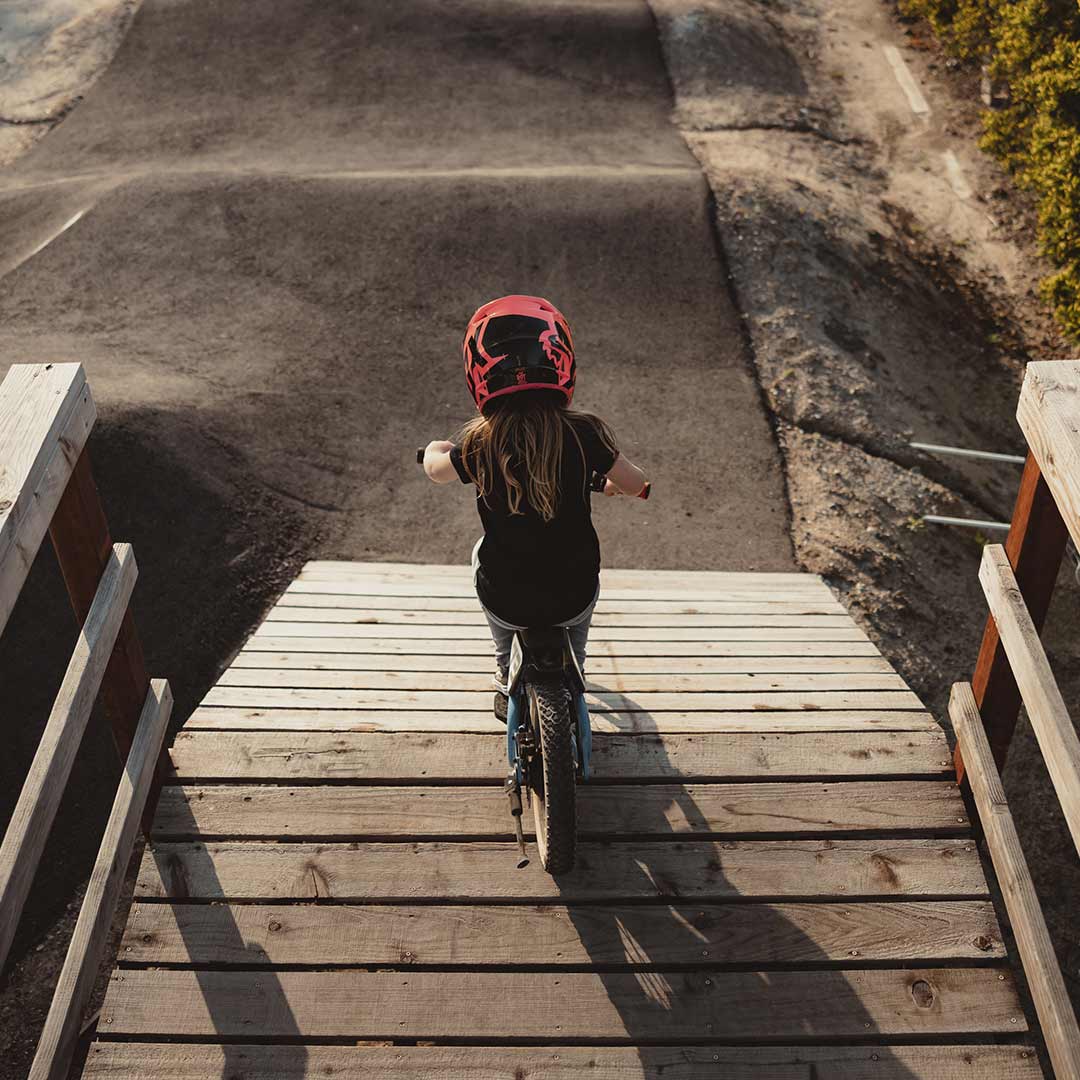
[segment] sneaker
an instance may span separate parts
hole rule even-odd
[[[507,723],[508,707],[507,681],[508,675],[507,667],[497,663],[497,669],[493,679],[493,684],[495,689],[494,702],[494,714],[502,723]]]

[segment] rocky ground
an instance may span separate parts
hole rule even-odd
[[[987,610],[976,577],[982,544],[1004,536],[921,523],[925,513],[1008,521],[1020,470],[1010,465],[970,465],[912,450],[911,440],[1023,454],[1025,450],[1013,413],[1025,362],[1077,355],[1053,325],[1035,290],[1046,269],[1034,247],[1034,210],[976,145],[980,127],[977,76],[940,56],[926,27],[901,18],[894,4],[860,0],[653,0],[676,96],[676,120],[710,180],[719,243],[784,459],[796,555],[804,567],[824,576],[912,685],[943,719],[951,682],[971,676]],[[1080,942],[1072,915],[1080,867],[1026,718],[1020,725],[1004,777],[1073,999],[1080,1003]],[[1080,631],[1072,563],[1064,568],[1045,637],[1067,701],[1080,691]],[[930,111],[915,113],[884,51],[897,49],[917,81]]]

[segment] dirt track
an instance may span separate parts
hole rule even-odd
[[[546,5],[485,3],[382,5],[336,4],[146,4],[105,76],[70,119],[0,180],[0,227],[27,251],[82,209],[87,216],[7,277],[0,307],[5,358],[82,357],[107,418],[153,407],[164,443],[175,411],[196,410],[199,431],[242,457],[242,472],[297,513],[315,512],[328,554],[444,561],[463,557],[473,525],[469,501],[431,490],[408,465],[416,441],[452,428],[469,414],[457,358],[461,325],[476,303],[513,288],[552,295],[574,322],[582,365],[581,402],[606,414],[635,455],[649,463],[662,498],[650,516],[621,505],[605,528],[607,560],[618,564],[776,568],[792,565],[778,461],[724,288],[707,214],[708,188],[669,118],[671,103],[652,20],[645,3],[605,0]],[[179,457],[202,474],[204,459],[179,445]]]
[[[414,445],[449,432],[469,414],[457,350],[464,321],[478,303],[509,290],[548,294],[568,312],[580,350],[580,405],[602,412],[656,481],[652,503],[603,503],[598,522],[608,564],[769,570],[794,568],[780,464],[714,241],[707,184],[669,118],[672,102],[652,17],[643,0],[416,2],[407,4],[151,2],[147,0],[104,77],[63,123],[0,177],[0,361],[83,360],[103,418],[90,446],[116,538],[134,541],[141,569],[136,609],[153,671],[173,680],[181,720],[300,561],[309,556],[463,562],[478,525],[467,491],[432,488],[411,464]],[[46,552],[0,650],[11,741],[0,772],[0,819],[6,818],[36,742],[73,631]],[[20,941],[23,950],[52,924],[87,871],[111,795],[114,765],[102,734],[92,731]],[[30,966],[20,982],[24,1020],[40,1006]],[[25,1027],[7,1048],[16,1070],[34,1032]],[[31,255],[80,211],[77,223]]]

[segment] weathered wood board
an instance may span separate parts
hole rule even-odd
[[[478,965],[482,966],[695,965],[762,963],[819,964],[823,961],[933,961],[962,958],[999,959],[1006,954],[992,906],[988,901],[915,902],[897,903],[734,904],[675,907],[664,905],[583,906],[574,909],[558,905],[428,906],[136,904],[131,913],[120,953],[125,964],[248,965]]]
[[[581,838],[575,871],[552,879],[535,858],[521,870],[501,783],[507,769],[504,725],[492,716],[492,650],[466,567],[309,563],[194,712],[173,745],[168,776],[86,1077],[179,1080],[229,1075],[301,1080],[328,1075],[464,1080],[559,1080],[586,1072],[594,1080],[811,1080],[822,1075],[841,1080],[1032,1080],[1041,1075],[1037,1055],[1016,1039],[1027,1030],[986,879],[953,774],[945,732],[819,580],[811,576],[605,570],[587,664],[595,776],[577,792]]]
[[[179,732],[171,750],[172,776],[185,781],[242,780],[320,780],[417,783],[443,781],[502,783],[507,769],[506,743],[503,734],[478,735],[405,732],[306,732],[300,735],[277,731],[240,732],[191,730]],[[597,733],[593,743],[593,777],[597,781],[696,779],[705,780],[856,776],[953,775],[948,744],[942,730],[897,733],[884,731],[755,733],[727,733],[722,740],[699,734],[645,734],[630,736]]]
[[[944,781],[846,781],[787,783],[608,785],[584,786],[578,796],[580,836],[599,838],[782,834],[822,835],[861,831],[932,835],[953,834],[966,830],[969,821],[956,784]],[[498,787],[440,786],[299,786],[222,784],[211,786],[169,786],[161,792],[152,835],[165,839],[221,837],[364,839],[383,837],[425,839],[444,836],[490,838],[514,835],[504,793]],[[522,822],[531,835],[529,815]]]
[[[681,971],[644,979],[633,973],[551,972],[302,971],[130,970],[113,974],[100,1017],[110,1035],[390,1039],[453,1038],[464,1030],[474,1039],[544,1038],[640,1041],[710,1039],[771,1040],[803,1037],[864,1038],[868,1028],[879,1035],[930,1035],[1025,1031],[1027,1025],[1008,969],[956,968],[870,970],[737,972]],[[528,1001],[529,1008],[505,1009],[513,1001]]]
[[[692,712],[603,711],[590,714],[593,733],[630,734],[690,732],[718,734],[771,732],[878,731],[939,730],[939,725],[929,714],[912,710],[808,709],[725,712],[698,711]],[[189,730],[364,731],[398,731],[475,733],[505,733],[505,726],[488,711],[459,712],[431,710],[282,708],[200,706],[189,719],[186,726]]]
[[[144,855],[134,890],[139,898],[400,901],[416,899],[574,901],[834,897],[986,897],[989,891],[973,841],[958,839],[822,840],[583,843],[575,870],[555,882],[534,860],[524,869],[516,870],[516,846],[510,842],[314,843],[239,842],[158,843]]]
[[[1043,1076],[1035,1050],[1029,1045],[892,1045],[876,1043],[861,1046],[735,1047],[717,1045],[665,1047],[600,1047],[398,1046],[195,1045],[128,1042],[94,1044],[84,1074],[91,1080],[206,1080],[211,1077],[257,1077],[261,1080],[310,1080],[327,1077],[384,1077],[402,1080],[441,1077],[469,1080],[507,1080],[524,1075],[531,1080],[574,1080],[584,1074],[593,1080],[806,1080],[978,1080],[1037,1080]]]
[[[907,691],[907,686],[898,675],[887,673],[863,673],[847,671],[835,673],[731,674],[600,674],[590,671],[587,687],[593,695],[655,693],[677,694],[836,691]],[[234,667],[224,672],[216,684],[221,687],[364,690],[445,691],[482,693],[490,697],[493,684],[490,670],[481,674],[397,671],[332,671],[254,669]]]

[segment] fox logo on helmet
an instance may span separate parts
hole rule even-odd
[[[549,301],[534,296],[510,295],[490,302],[478,309],[468,324],[463,344],[464,363],[468,387],[477,407],[482,409],[489,400],[506,394],[534,389],[559,390],[570,403],[577,374],[571,334],[565,318]]]

